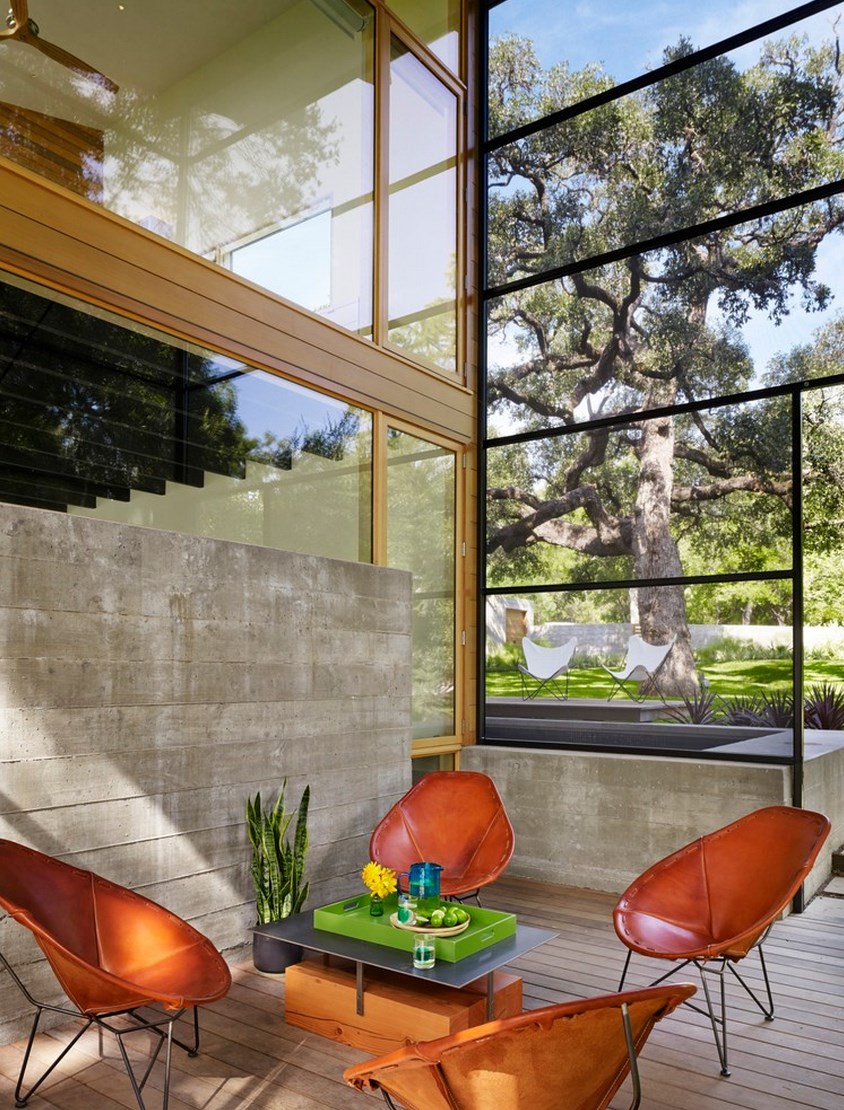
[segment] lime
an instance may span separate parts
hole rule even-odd
[[[431,925],[435,927],[441,927],[446,913],[441,909],[437,909],[432,912],[430,919]]]

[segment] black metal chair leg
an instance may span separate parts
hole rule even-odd
[[[76,1044],[93,1023],[94,1018],[89,1018],[86,1022],[26,1093],[23,1093],[24,1080],[41,1017],[45,1007],[37,1006],[36,1011],[24,1055],[15,1090],[15,1107],[25,1107],[32,1096],[41,1086],[67,1054],[71,1051]]]
[[[170,1085],[172,1055],[173,1035],[173,1023],[168,1027],[165,1054],[165,1069],[163,1091],[162,1110],[168,1110]]]
[[[199,1007],[193,1007],[194,1042],[192,1046],[186,1043],[174,1036],[172,1037],[173,1043],[183,1049],[189,1057],[195,1057],[199,1054],[200,1044]]]
[[[118,1034],[116,1037],[121,1056],[137,1102],[140,1110],[146,1110],[142,1094],[143,1088],[158,1057],[165,1039],[169,1041],[169,1037],[160,1036],[148,1064],[140,1081],[137,1079],[123,1041],[123,1034]],[[165,1074],[164,1093],[164,1099],[162,1105],[162,1110],[166,1110],[167,1104],[169,1075]]]
[[[178,1044],[190,1055],[197,1055],[199,1040],[198,1016],[194,1007],[194,1021],[195,1043],[193,1047],[178,1040],[173,1033],[176,1022],[184,1011],[172,1015],[161,1021],[149,1021],[137,1012],[131,1011],[128,1015],[137,1023],[134,1027],[122,1030],[111,1028],[105,1023],[105,1027],[115,1034],[123,1061],[140,1110],[146,1110],[143,1095],[144,1088],[162,1049],[165,1048],[162,1110],[167,1110],[169,1102],[169,1093],[173,1043]],[[130,1060],[123,1041],[124,1037],[143,1030],[154,1034],[158,1039],[142,1076],[139,1080]],[[162,1031],[162,1026],[166,1026],[166,1032]]]
[[[709,969],[699,962],[697,965],[701,973],[701,979],[706,999],[708,1012],[721,1067],[721,1074],[728,1077],[731,1073],[728,1064],[725,980],[726,960],[722,960],[720,970]],[[720,1018],[716,1017],[707,981],[706,974],[713,974],[719,976],[720,986],[720,1006],[721,1014]],[[719,1024],[721,1028],[720,1035],[718,1028]]]
[[[773,1021],[775,1013],[775,1008],[763,950],[760,944],[757,949],[759,955],[768,1002],[767,1006],[760,999],[738,971],[732,963],[728,964],[729,969],[761,1012],[766,1021]]]
[[[725,972],[727,965],[758,1004],[764,1010],[750,989],[726,959],[722,959],[718,970],[707,967],[704,961],[689,959],[674,964],[661,976],[649,984],[656,987],[692,964],[699,970],[706,1003],[705,1009],[689,1000],[684,1001],[683,1005],[708,1018],[711,1025],[721,1068],[721,1074],[727,1077],[731,1074],[728,1067],[725,980]],[[721,1016],[717,1018],[706,978],[707,974],[719,975],[720,984],[720,1006]],[[628,949],[618,989],[622,991],[632,956],[632,949]],[[767,984],[767,972],[765,978]]]
[[[620,992],[623,988],[632,955],[632,950],[628,949],[623,969],[617,990]]]
[[[632,1100],[628,1110],[637,1110],[641,1101],[641,1082],[639,1074],[637,1057],[630,1018],[628,1005],[625,1001],[621,1007],[621,1013],[627,1050],[630,1073],[633,1090]]]
[[[64,1008],[34,1002],[35,1012],[15,1091],[15,1106],[22,1109],[92,1025],[96,1024],[102,1056],[102,1035],[104,1030],[114,1035],[138,1105],[139,1110],[146,1110],[143,1094],[144,1088],[163,1047],[165,1052],[162,1110],[168,1110],[172,1052],[172,1045],[177,1044],[191,1056],[198,1055],[200,1034],[198,1015],[198,1008],[194,1007],[194,1045],[180,1041],[173,1035],[174,1025],[185,1011],[166,1016],[161,1020],[149,1020],[135,1011],[126,1011],[126,1016],[136,1023],[132,1027],[120,1029],[109,1023],[110,1019],[88,1017]],[[27,1071],[42,1015],[45,1010],[54,1011],[76,1019],[83,1018],[83,1024],[39,1078],[24,1092],[24,1085]],[[125,1047],[123,1038],[142,1030],[156,1035],[157,1041],[147,1063],[142,1076],[138,1078]],[[28,1000],[33,1001],[27,991]]]

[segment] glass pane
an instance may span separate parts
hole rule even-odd
[[[241,363],[21,284],[0,284],[0,359],[3,363],[0,500],[146,526],[352,560],[371,561],[371,415]]]
[[[503,112],[492,112],[490,134],[496,135],[543,116],[601,88],[624,82],[663,65],[665,52],[685,38],[694,50],[704,48],[797,7],[791,0],[768,0],[754,8],[716,0],[695,11],[677,0],[646,0],[644,4],[631,5],[622,0],[612,0],[599,6],[542,4],[532,0],[507,0],[490,10],[489,34],[496,70],[503,71],[506,56],[522,86],[534,85],[537,69],[561,65],[555,84],[553,104],[541,102],[536,95],[509,97]],[[825,16],[827,28],[833,23],[838,7]],[[493,103],[498,99],[498,90],[493,84]],[[803,33],[799,23],[794,30]]]
[[[460,52],[459,48],[460,0],[389,0],[389,8],[413,33],[423,43],[455,74],[459,73]]]
[[[788,397],[647,420],[614,428],[599,428],[536,441],[492,448],[488,451],[487,570],[490,586],[586,582],[791,570],[792,560],[791,408]]]
[[[413,607],[412,653],[413,657],[413,734],[415,738],[454,735],[455,537],[455,458],[452,452],[398,430],[388,430],[387,530],[389,566],[412,571]]]
[[[807,727],[841,729],[844,725],[844,598],[841,587],[844,573],[844,388],[836,386],[806,392],[803,404],[803,492],[804,596],[805,694],[812,711],[811,722],[807,714]]]
[[[169,6],[163,28],[159,11],[143,4],[91,4],[88,18],[79,18],[78,5],[52,0],[34,0],[31,8],[44,38],[102,71],[110,81],[72,69],[26,44],[5,40],[0,54],[0,153],[101,205],[349,328],[371,335],[372,316],[373,168],[373,17],[364,0],[257,0],[209,4],[204,0],[182,0]]]
[[[457,236],[456,97],[394,39],[391,68],[389,142],[389,303],[389,342],[409,354],[450,372],[456,370],[456,250]]]
[[[844,272],[839,263],[835,228],[841,217],[837,204],[823,202],[727,229],[495,299],[489,302],[488,388],[490,435],[562,426],[616,413],[726,396],[755,388],[841,372],[840,314],[844,298]]]
[[[455,771],[455,753],[448,753],[437,756],[424,756],[412,758],[412,780],[414,784],[428,773],[440,771]]]
[[[600,746],[622,751],[633,748],[686,755],[704,753],[775,761],[792,757],[793,687],[791,585],[784,581],[753,581],[715,586],[670,587],[491,596],[487,602],[486,703],[485,736],[493,741],[551,747]],[[521,638],[526,635],[542,648],[575,641],[568,677],[568,701],[562,702],[542,690],[536,695],[537,679],[519,670],[527,667]],[[653,681],[641,672],[629,679],[630,664],[643,655],[633,637],[653,648],[672,644],[660,665],[660,653],[648,665]],[[508,615],[521,614],[522,627],[516,630]],[[806,674],[815,673],[809,660]]]
[[[838,180],[842,175],[838,129],[828,126],[838,63],[835,29],[829,25],[829,12],[799,24],[802,42],[783,34],[773,42],[758,43],[710,61],[621,100],[603,106],[493,152],[488,161],[492,243],[490,285],[588,258]],[[538,74],[530,93],[547,112],[557,94],[554,76]],[[513,81],[510,69],[501,81]],[[586,77],[572,77],[585,87]]]

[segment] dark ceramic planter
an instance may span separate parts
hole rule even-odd
[[[299,962],[302,958],[302,948],[297,945],[288,943],[273,937],[253,933],[253,962],[256,969],[263,972],[275,974],[281,974],[291,965]]]

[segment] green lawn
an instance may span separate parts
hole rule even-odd
[[[708,665],[703,669],[713,691],[726,696],[751,696],[774,691],[791,691],[791,662],[786,659],[737,661]],[[607,699],[612,686],[612,680],[599,668],[573,668],[570,674],[569,696],[573,698]],[[804,667],[806,688],[833,683],[844,683],[844,664],[825,660],[807,660]],[[520,673],[515,670],[504,672],[489,672],[486,678],[486,695],[493,697],[521,697],[522,691]]]

